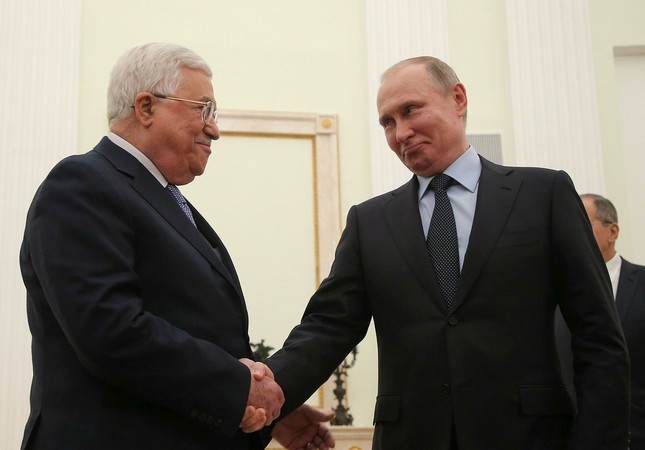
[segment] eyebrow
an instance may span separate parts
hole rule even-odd
[[[200,97],[200,101],[204,101],[204,102],[208,101],[212,102],[215,106],[215,107],[217,106],[217,102],[212,98],[206,95],[204,95]]]

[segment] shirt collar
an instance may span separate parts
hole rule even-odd
[[[163,187],[167,187],[168,182],[163,175],[150,159],[143,153],[130,143],[113,132],[108,133],[108,139],[116,145],[132,155],[134,157],[156,178]]]
[[[614,256],[608,261],[606,263],[607,268],[610,274],[612,270],[615,270],[621,266],[621,258],[617,251]]]
[[[471,144],[466,151],[443,172],[451,177],[457,182],[472,193],[474,193],[481,174],[481,162],[474,148]],[[418,199],[422,198],[426,191],[430,182],[434,176],[428,177],[416,176],[419,182]]]

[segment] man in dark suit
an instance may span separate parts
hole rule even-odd
[[[630,450],[645,450],[645,266],[636,265],[622,258],[616,250],[616,244],[619,234],[619,229],[617,212],[612,202],[604,197],[596,194],[582,194],[581,198],[591,224],[594,236],[603,256],[612,284],[615,303],[626,341],[631,364]],[[556,331],[565,379],[568,385],[573,386],[573,364],[571,350],[571,335],[561,316],[558,316]]]
[[[628,357],[611,296],[610,282],[578,196],[569,177],[564,172],[535,168],[511,168],[494,164],[477,155],[465,134],[467,91],[450,67],[435,58],[421,57],[400,62],[384,73],[376,102],[388,145],[415,175],[404,186],[351,208],[330,274],[310,300],[301,323],[291,333],[281,350],[266,361],[285,394],[285,412],[299,404],[321,383],[364,336],[372,318],[375,324],[379,356],[379,376],[373,449],[491,450],[626,449],[627,442],[628,390]],[[559,304],[574,333],[574,351],[578,360],[577,385],[584,399],[576,416],[561,375],[554,336],[554,309]]]
[[[118,60],[112,72],[108,92],[108,114],[111,132],[89,153],[66,158],[53,169],[38,190],[28,214],[20,262],[27,293],[28,318],[32,334],[33,374],[30,415],[21,448],[75,450],[176,449],[243,450],[263,448],[271,437],[268,431],[252,433],[277,418],[283,401],[282,391],[270,376],[252,376],[247,312],[240,284],[228,252],[213,229],[177,189],[204,172],[213,141],[219,138],[210,69],[204,60],[189,49],[170,44],[147,44],[130,49]],[[325,426],[318,423],[330,416],[304,406],[273,427],[273,435],[292,449],[314,440],[323,448],[334,443]]]

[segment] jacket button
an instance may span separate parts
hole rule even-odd
[[[443,384],[442,387],[442,392],[447,395],[450,394],[451,388],[452,387],[448,384]]]
[[[448,324],[452,326],[454,326],[458,324],[458,319],[454,316],[450,316],[448,319]]]
[[[206,421],[208,426],[211,428],[217,428],[222,426],[223,421],[221,418],[217,418],[212,416],[209,416],[208,420]]]

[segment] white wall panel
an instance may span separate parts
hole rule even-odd
[[[615,155],[616,159],[622,157],[623,162],[625,182],[628,188],[624,196],[615,196],[611,193],[610,198],[617,208],[620,226],[620,233],[617,245],[619,253],[633,262],[639,264],[645,264],[645,241],[642,234],[643,225],[645,221],[645,209],[643,205],[643,192],[645,192],[645,178],[642,173],[645,166],[645,133],[643,129],[643,123],[645,116],[645,45],[636,47],[620,48],[615,49],[615,65],[618,82],[618,90],[617,94],[619,101],[621,121],[623,126],[622,140],[623,144],[622,155]]]
[[[540,166],[566,170],[572,177],[580,192],[592,191],[602,193],[604,189],[601,146],[591,45],[589,14],[587,0],[507,0],[508,43],[512,106],[514,122],[515,150],[516,163],[521,166]]]
[[[380,75],[391,65],[403,59],[421,55],[431,55],[448,62],[448,25],[446,0],[399,0],[395,2],[388,0],[366,0],[366,26],[367,42],[369,115],[371,164],[372,168],[372,193],[376,195],[394,189],[411,178],[412,174],[389,148],[386,143],[383,131],[378,122],[376,107],[376,97],[380,81]]]
[[[76,152],[80,25],[80,0],[2,0],[0,19],[0,53],[3,59],[0,69],[0,202],[3,212],[0,216],[0,271],[2,278],[0,285],[0,385],[0,448],[7,449],[19,448],[28,412],[29,389],[31,378],[30,338],[26,317],[26,296],[19,272],[18,256],[27,209],[36,188],[53,164],[64,156]]]

